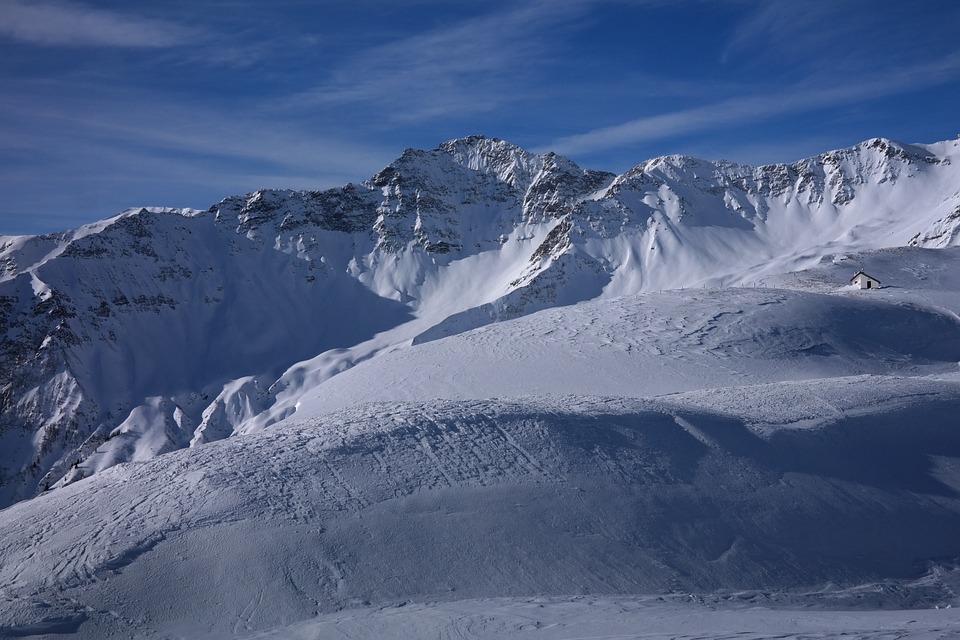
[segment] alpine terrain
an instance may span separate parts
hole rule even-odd
[[[495,138],[472,135],[427,151],[409,150],[368,181],[325,191],[262,191],[227,198],[206,210],[141,207],[61,234],[0,238],[0,637],[154,638],[541,637],[946,637],[959,628],[960,516],[960,140],[913,146],[879,138],[791,164],[756,167],[673,155],[647,161],[620,175],[582,169],[563,156],[534,154]],[[873,277],[869,290],[852,283],[859,271]]]

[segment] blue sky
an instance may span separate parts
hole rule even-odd
[[[208,207],[225,196],[266,188],[318,189],[365,180],[408,148],[432,148],[444,140],[476,133],[502,138],[535,151],[556,150],[586,167],[620,172],[656,155],[678,153],[757,164],[792,161],[879,135],[906,142],[935,142],[960,134],[960,3],[953,0],[886,1],[882,0],[484,0],[220,1],[0,0],[0,234],[39,233],[61,230],[109,216],[130,206]]]

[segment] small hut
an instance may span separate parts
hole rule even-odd
[[[851,279],[851,284],[860,289],[873,289],[880,288],[881,282],[877,279],[867,274],[861,269]]]

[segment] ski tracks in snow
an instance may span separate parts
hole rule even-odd
[[[784,551],[765,547],[767,532],[756,532],[755,514],[781,517],[780,498],[800,497],[796,508],[812,510],[821,500],[848,506],[844,486],[870,489],[847,525],[854,536],[864,517],[885,523],[881,498],[903,512],[944,521],[955,500],[945,487],[929,481],[924,455],[932,451],[951,456],[950,430],[915,431],[879,441],[877,428],[862,432],[909,462],[915,453],[917,479],[873,474],[846,476],[873,467],[832,467],[831,443],[857,444],[862,421],[836,425],[837,437],[825,440],[816,433],[849,412],[866,390],[884,397],[880,407],[918,406],[948,427],[960,395],[956,382],[865,377],[841,380],[770,384],[729,394],[694,392],[649,399],[537,396],[503,400],[371,404],[113,469],[8,510],[0,526],[0,583],[17,614],[0,616],[0,625],[24,624],[34,613],[20,615],[33,592],[58,613],[114,611],[130,630],[146,628],[123,599],[132,593],[167,596],[151,610],[157,621],[188,611],[238,633],[345,607],[411,598],[504,595],[505,585],[519,584],[530,593],[576,593],[580,585],[612,590],[673,588],[673,571],[699,572],[707,559],[728,583],[753,579],[751,556]],[[400,634],[375,625],[364,629],[392,637],[588,637],[594,627],[554,618],[551,634],[537,630],[529,610],[507,620],[488,609],[451,614],[433,609]],[[773,432],[810,442],[809,455],[784,462],[769,435],[751,427],[774,422]],[[929,537],[923,527],[905,532],[931,548],[955,549],[949,535]],[[746,520],[724,521],[727,505],[745,501],[754,509]],[[667,508],[697,516],[678,528],[662,528]],[[937,493],[925,503],[906,502],[902,489]],[[224,562],[235,575],[228,586],[218,586],[218,569]],[[708,516],[730,530],[714,534],[698,523]],[[813,574],[792,564],[784,579],[797,580]],[[438,544],[436,557],[418,555],[423,544]],[[184,575],[204,585],[184,595]],[[895,554],[883,539],[877,543],[887,563]],[[699,505],[715,502],[717,511],[690,510],[692,499]],[[673,638],[705,635],[702,628],[673,633]],[[606,637],[628,634],[636,627],[613,627]],[[791,398],[820,398],[818,403],[785,404]],[[799,546],[797,562],[815,558]],[[211,575],[193,576],[198,562]],[[860,565],[840,569],[855,577]],[[793,485],[778,482],[789,471]],[[890,546],[905,539],[891,534]]]

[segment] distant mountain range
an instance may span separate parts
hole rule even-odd
[[[583,169],[556,154],[536,155],[498,139],[475,136],[444,143],[432,151],[410,150],[366,182],[323,191],[263,191],[227,198],[206,211],[143,207],[60,234],[0,238],[0,508],[114,466],[264,428],[297,414],[302,399],[348,368],[381,355],[553,307],[667,289],[765,285],[790,272],[874,250],[895,247],[942,248],[960,245],[960,141],[911,146],[879,138],[795,163],[757,167],[671,155],[647,161],[620,175]],[[847,278],[862,264],[846,264]]]

